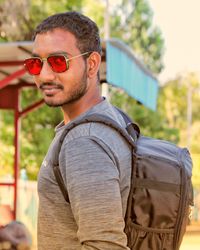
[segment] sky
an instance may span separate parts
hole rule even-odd
[[[188,72],[196,72],[200,73],[200,0],[148,0],[151,7],[154,13],[153,21],[154,25],[160,27],[163,37],[165,41],[165,47],[164,62],[165,68],[162,73],[158,77],[161,82],[164,82],[175,77],[179,74],[185,74]]]

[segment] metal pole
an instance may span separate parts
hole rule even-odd
[[[188,84],[187,100],[187,147],[190,151],[191,143],[191,135],[192,137],[191,133],[192,119],[192,87],[190,81]]]
[[[109,4],[109,0],[106,0],[106,4],[105,15],[105,20],[104,24],[105,32],[104,36],[105,40],[108,40],[110,37],[110,19],[109,6],[110,8]]]
[[[106,0],[105,16],[104,17],[104,38],[106,42],[110,37],[110,27],[109,22],[110,18],[109,9],[109,0]],[[108,84],[106,83],[102,83],[102,96],[107,97],[105,98],[109,99],[109,91]]]

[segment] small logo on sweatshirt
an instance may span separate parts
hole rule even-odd
[[[45,159],[42,164],[45,168],[46,167],[48,163]]]

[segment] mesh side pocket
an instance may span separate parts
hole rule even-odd
[[[174,230],[167,230],[161,229],[163,230],[159,230],[152,228],[147,228],[141,227],[133,223],[129,223],[129,226],[126,227],[125,231],[127,235],[128,239],[128,245],[131,250],[173,250],[173,244]]]

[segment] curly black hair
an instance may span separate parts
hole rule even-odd
[[[36,28],[33,36],[33,40],[35,40],[36,35],[50,31],[56,28],[60,28],[64,30],[66,30],[72,33],[75,37],[77,41],[77,47],[80,51],[82,53],[89,51],[97,51],[100,55],[102,50],[101,45],[101,43],[99,34],[99,30],[95,22],[93,21],[89,18],[78,12],[72,11],[68,11],[70,12],[60,13],[50,16],[41,22]]]

